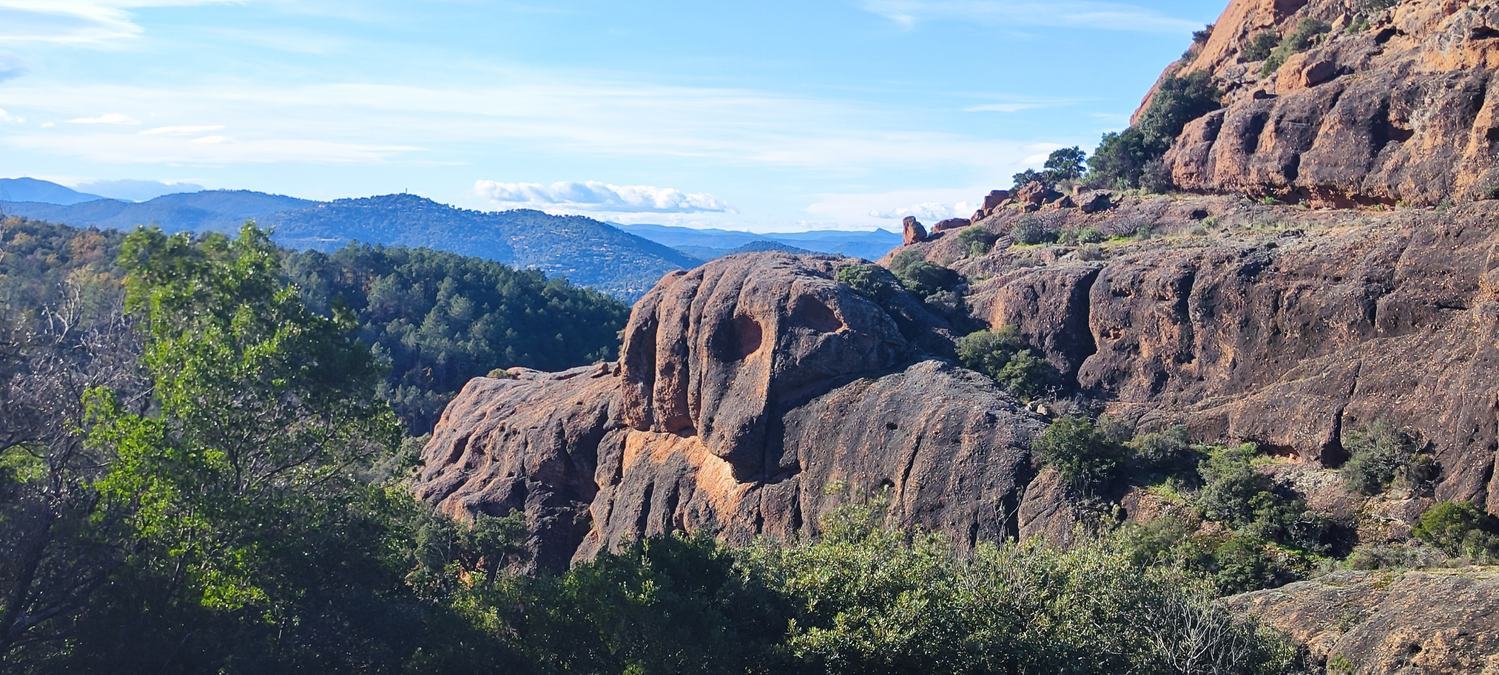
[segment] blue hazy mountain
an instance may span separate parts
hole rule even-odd
[[[836,254],[876,260],[901,243],[901,235],[884,230],[862,231],[821,230],[796,233],[776,233],[764,234],[718,229],[703,229],[653,224],[616,225],[625,230],[656,242],[681,250],[701,259],[709,259],[747,250],[785,250],[781,249],[744,249],[750,245],[764,246],[768,243],[774,243],[805,251]]]
[[[151,180],[120,179],[95,181],[79,184],[79,189],[106,198],[137,202],[142,202],[166,195],[197,192],[205,190],[203,186],[190,183],[169,183]]]
[[[103,199],[97,195],[80,192],[56,183],[32,178],[23,177],[0,179],[0,202],[32,202],[59,205],[68,205]]]
[[[273,214],[310,205],[316,202],[284,196],[248,191],[216,190],[167,195],[139,203],[112,199],[100,199],[67,205],[26,202],[0,202],[0,213],[79,227],[94,227],[112,229],[130,229],[140,225],[156,225],[169,232],[233,232],[248,219],[260,221]]]
[[[52,184],[57,190],[15,192],[33,200],[0,202],[0,213],[73,226],[126,230],[142,225],[156,225],[169,232],[233,232],[250,219],[272,230],[274,241],[291,248],[329,251],[350,243],[431,248],[539,270],[629,300],[637,299],[667,272],[695,266],[708,259],[749,251],[823,252],[875,259],[899,244],[899,236],[885,231],[861,232],[830,231],[768,235],[722,230],[704,230],[656,225],[617,226],[582,216],[557,216],[533,210],[490,212],[456,208],[413,195],[401,194],[321,202],[250,191],[213,190],[166,195],[142,202],[97,198],[70,204],[36,202],[36,197],[67,199],[66,188]],[[15,185],[31,188],[44,181],[11,181]]]
[[[626,232],[599,221],[580,216],[556,216],[533,210],[490,212],[460,209],[414,195],[399,194],[328,202],[278,214],[264,221],[274,228],[274,240],[294,248],[330,250],[352,241],[384,245],[432,248],[540,270],[623,298],[636,299],[669,271],[696,266],[700,261],[672,248]]]

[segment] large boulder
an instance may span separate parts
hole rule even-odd
[[[921,242],[926,241],[928,233],[923,225],[914,216],[908,216],[903,219],[903,245],[907,246]]]
[[[675,531],[706,532],[740,544],[762,535],[793,539],[816,530],[819,517],[839,504],[888,492],[889,522],[944,531],[965,545],[1015,535],[1019,491],[1030,479],[1029,440],[1044,424],[984,377],[927,355],[951,344],[943,324],[902,291],[875,303],[834,279],[838,270],[856,261],[828,257],[757,254],[729,257],[664,279],[633,309],[620,362],[549,375],[520,370],[503,379],[480,378],[471,382],[449,406],[424,451],[417,494],[455,516],[521,510],[531,531],[532,564],[555,569],[642,536]]]

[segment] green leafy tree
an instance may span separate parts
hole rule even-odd
[[[1064,181],[1077,180],[1083,176],[1086,168],[1086,153],[1077,146],[1052,151],[1044,164],[1044,174],[1053,184]]]
[[[1484,561],[1499,559],[1499,520],[1466,501],[1442,501],[1434,504],[1422,513],[1416,526],[1412,531],[1412,536],[1437,548],[1450,556],[1456,557],[1465,556]]]
[[[309,310],[280,275],[279,256],[262,231],[247,225],[234,240],[211,235],[198,242],[145,229],[128,236],[121,250],[129,307],[137,313],[147,341],[142,360],[153,381],[150,413],[130,412],[114,392],[96,388],[86,396],[88,443],[114,458],[98,484],[101,514],[119,514],[128,529],[128,555],[97,607],[81,617],[73,665],[82,670],[226,671],[365,670],[400,664],[449,628],[440,608],[422,605],[403,580],[411,562],[414,503],[407,495],[359,480],[361,469],[396,447],[400,429],[387,404],[372,395],[380,374],[369,351],[353,340],[354,318],[339,310],[331,319]]]

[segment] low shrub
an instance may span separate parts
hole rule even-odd
[[[906,289],[923,298],[954,287],[962,280],[961,276],[954,270],[922,260],[900,267],[895,273],[895,277]]]
[[[1241,55],[1244,61],[1251,62],[1262,61],[1270,57],[1271,53],[1280,43],[1280,36],[1275,32],[1267,30],[1255,34],[1241,49]]]
[[[1042,396],[1060,387],[1059,375],[1051,365],[1028,349],[1013,327],[1007,326],[994,330],[983,330],[972,333],[960,339],[957,345],[958,359],[965,367],[988,375],[1017,397],[1028,400]]]
[[[1128,443],[1137,465],[1148,471],[1166,471],[1181,467],[1192,461],[1196,455],[1187,429],[1183,426],[1177,425],[1161,431],[1149,433],[1136,437]]]
[[[900,291],[900,284],[890,271],[878,265],[870,264],[861,264],[842,268],[835,274],[835,280],[850,287],[855,291],[875,301],[882,301]]]
[[[1427,543],[1453,557],[1462,557],[1483,562],[1499,559],[1499,524],[1494,517],[1465,501],[1442,501],[1432,505],[1421,516],[1411,535],[1418,540]]]
[[[1309,49],[1317,43],[1321,36],[1331,31],[1331,25],[1311,18],[1302,20],[1271,52],[1261,68],[1261,74],[1268,75],[1278,70],[1292,55]]]
[[[1045,243],[1053,240],[1055,236],[1050,233],[1041,219],[1032,215],[1028,215],[1020,218],[1013,226],[1011,232],[1012,241],[1017,244],[1030,245]]]
[[[1124,462],[1125,456],[1124,448],[1100,430],[1093,421],[1085,417],[1067,416],[1058,419],[1032,442],[1032,450],[1037,453],[1043,464],[1054,469],[1075,487],[1090,492],[1103,486],[1114,478]]]
[[[1382,491],[1398,476],[1406,476],[1414,487],[1430,481],[1431,464],[1426,463],[1416,466],[1415,461],[1419,447],[1417,440],[1410,434],[1380,419],[1367,427],[1351,431],[1344,435],[1344,447],[1349,453],[1349,458],[1339,471],[1344,481],[1350,489],[1365,495],[1374,495]]]
[[[982,227],[974,226],[963,229],[957,236],[957,241],[969,256],[981,256],[989,253],[999,236]]]

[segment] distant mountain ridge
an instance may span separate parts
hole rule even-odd
[[[685,252],[705,260],[741,252],[780,250],[788,252],[806,252],[831,253],[874,260],[883,256],[891,249],[901,244],[901,234],[879,229],[868,231],[819,230],[794,233],[759,233],[707,228],[702,229],[654,224],[616,224],[620,229]]]
[[[52,182],[26,177],[0,179],[0,202],[32,202],[63,205],[69,205],[102,199],[100,196],[82,192]]]
[[[308,200],[243,190],[213,190],[167,195],[139,203],[101,198],[69,205],[33,202],[0,202],[0,210],[6,214],[80,227],[95,227],[109,229],[130,229],[140,225],[156,225],[168,232],[233,232],[248,219],[263,220],[276,213],[305,207],[317,203]]]
[[[676,250],[620,230],[602,222],[580,216],[556,216],[533,210],[486,212],[455,208],[408,193],[319,203],[270,216],[264,223],[274,228],[273,238],[284,245],[306,249],[331,250],[351,242],[433,248],[530,268],[633,300],[671,270],[695,267],[700,261]]]
[[[214,190],[168,195],[139,203],[101,198],[70,204],[0,200],[0,213],[73,226],[125,230],[142,225],[156,225],[168,232],[234,232],[248,219],[270,229],[275,242],[292,248],[331,251],[350,243],[428,248],[482,258],[519,267],[528,267],[632,301],[672,270],[695,267],[702,261],[679,251],[582,216],[555,216],[532,210],[485,212],[456,208],[414,195],[400,194],[322,202],[243,190]],[[58,197],[68,196],[54,190],[47,194]]]
[[[406,193],[323,202],[245,190],[211,190],[165,195],[140,203],[87,195],[53,183],[31,179],[6,179],[12,194],[29,198],[21,200],[0,199],[0,213],[73,226],[123,230],[153,224],[168,232],[234,232],[248,219],[272,230],[274,241],[290,248],[330,251],[350,243],[430,248],[534,269],[632,301],[647,291],[666,273],[699,265],[707,260],[743,252],[833,253],[876,260],[901,242],[898,234],[878,230],[871,232],[830,231],[772,234],[653,225],[618,226],[581,216],[559,216],[526,209],[494,212],[458,208]]]

